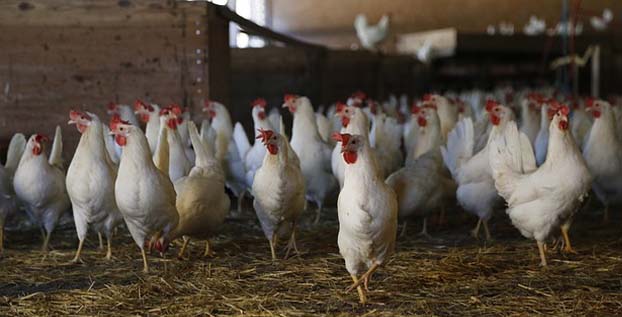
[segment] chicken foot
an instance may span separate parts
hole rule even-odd
[[[537,241],[538,249],[539,249],[539,253],[541,260],[541,266],[547,266],[547,264],[545,252],[545,243],[540,241]]]
[[[146,252],[144,248],[141,248],[141,252],[143,261],[144,268],[143,266],[143,273],[147,273],[149,272],[149,268],[147,259],[147,255]]]
[[[316,211],[316,215],[314,220],[313,225],[317,225],[319,223],[321,215],[322,208],[321,204],[317,207]]]
[[[402,230],[400,231],[399,238],[404,238],[406,236],[407,226],[407,221],[404,221],[403,225],[402,226]]]
[[[275,249],[276,244],[278,239],[277,234],[275,231],[272,235],[271,239],[269,240],[271,251],[272,259],[275,260],[277,259]]]
[[[482,223],[482,219],[478,219],[478,221],[475,228],[471,231],[471,236],[472,234],[473,238],[478,239],[479,237],[480,228]]]
[[[111,245],[112,241],[112,235],[111,235],[107,237],[107,252],[105,258],[107,260],[111,260],[112,258],[112,249]]]
[[[214,255],[213,248],[212,250],[211,244],[209,240],[210,239],[206,240],[206,244],[205,249],[203,256],[206,257],[213,257]]]
[[[42,247],[42,252],[46,253],[48,252],[49,244],[51,233],[52,232],[49,232],[45,233],[45,236]]]
[[[98,232],[99,245],[99,249],[102,250],[104,249],[103,241],[103,237],[101,233],[102,232]]]
[[[368,271],[363,274],[358,280],[349,287],[346,290],[346,292],[352,291],[354,288],[358,288],[361,284],[366,283],[366,279],[367,281],[371,275],[377,270],[380,265],[381,264],[375,263],[368,269]]]
[[[297,248],[295,237],[295,231],[296,233],[295,227],[295,223],[296,222],[292,223],[292,231],[288,244],[286,248],[286,253],[284,259],[287,259],[289,256],[290,251],[293,249],[298,256],[299,252]]]
[[[81,254],[84,242],[84,239],[83,239],[79,241],[78,248],[74,257],[71,262],[74,263],[83,263],[83,262],[81,258]]]
[[[561,231],[564,243],[564,248],[563,246],[562,252],[575,254],[577,253],[572,247],[568,233],[570,228],[570,223],[566,223],[561,226]]]
[[[418,236],[422,237],[429,240],[433,240],[432,236],[429,235],[427,229],[427,217],[424,217],[423,219],[423,223],[421,232],[417,234],[419,235]]]
[[[362,304],[366,304],[367,302],[367,300],[365,292],[363,289],[363,287],[359,285],[359,286],[356,287],[359,297],[360,303]],[[356,284],[359,282],[359,281],[356,276],[357,275],[352,274],[351,277],[355,285]]]
[[[190,240],[190,238],[186,236],[183,236],[182,239],[183,239],[183,243],[177,256],[178,259],[182,260],[185,258],[183,257],[188,244]]]
[[[492,240],[488,225],[488,220],[483,220],[483,224],[484,230],[486,241],[492,241]]]

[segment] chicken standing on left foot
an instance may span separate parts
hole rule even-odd
[[[549,139],[546,159],[540,167],[536,169],[536,160],[528,138],[524,133],[519,132],[514,122],[508,123],[503,132],[491,140],[489,151],[490,164],[496,188],[508,205],[507,212],[514,226],[518,228],[525,237],[535,239],[538,245],[542,266],[547,265],[544,249],[546,239],[561,226],[568,227],[573,215],[582,205],[587,196],[592,180],[585,161],[574,141],[570,131],[568,118],[569,110],[566,106],[551,104],[551,108],[555,111],[549,126]]]
[[[290,243],[288,247],[292,247],[297,251],[295,247],[295,224],[305,205],[305,186],[303,176],[298,158],[289,145],[286,138],[280,134],[271,130],[265,130],[259,129],[260,135],[256,138],[261,140],[267,149],[262,165],[256,172],[253,183],[252,192],[254,199],[253,205],[264,233],[270,244],[272,258],[276,261],[276,245],[279,237],[289,235]]]
[[[347,290],[357,289],[361,303],[366,304],[367,298],[361,283],[367,285],[370,275],[381,266],[394,251],[397,231],[398,204],[395,192],[382,179],[376,159],[371,149],[367,138],[360,135],[342,134],[335,134],[334,138],[342,144],[341,152],[346,164],[344,179],[344,185],[339,195],[338,202],[339,229],[338,240],[339,250],[345,261],[346,268],[350,274],[354,282]]]

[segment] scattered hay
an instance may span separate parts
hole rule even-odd
[[[204,242],[192,241],[189,247],[190,259],[179,260],[174,257],[177,247],[172,247],[166,260],[154,255],[150,257],[151,274],[141,274],[142,261],[138,250],[124,230],[114,239],[113,260],[109,262],[103,259],[105,252],[97,250],[96,235],[87,240],[83,256],[86,264],[69,264],[77,243],[74,229],[66,226],[53,234],[52,245],[55,249],[44,257],[39,251],[39,232],[9,232],[5,256],[0,262],[0,315],[162,315],[235,315],[270,316],[347,315],[391,316],[405,315],[616,315],[622,310],[622,241],[616,226],[600,227],[595,216],[587,215],[576,222],[571,236],[579,254],[566,256],[555,252],[548,252],[549,267],[540,269],[536,243],[522,238],[500,213],[491,229],[496,240],[488,246],[467,236],[474,219],[468,218],[466,222],[456,219],[446,228],[431,227],[432,234],[444,242],[428,242],[411,236],[398,242],[398,253],[375,274],[370,285],[369,305],[359,306],[357,292],[343,293],[351,282],[336,246],[337,225],[334,211],[329,211],[331,218],[317,227],[305,226],[298,235],[301,254],[287,260],[271,261],[268,243],[261,233],[251,212],[242,219],[228,221],[222,235],[214,240],[215,258],[201,258]],[[413,226],[408,232],[417,232]]]

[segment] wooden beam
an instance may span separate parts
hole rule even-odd
[[[219,14],[219,6],[209,4],[207,7],[207,43],[206,47],[207,51],[206,62],[208,66],[208,96],[210,99],[217,100],[230,107],[231,97],[231,50],[229,44],[229,21]]]
[[[294,38],[274,31],[268,28],[259,25],[238,15],[238,14],[232,11],[227,6],[219,6],[211,4],[207,6],[213,7],[221,16],[238,25],[246,32],[251,35],[254,35],[281,42],[285,44],[299,46],[310,49],[321,50],[326,50],[326,47],[319,45],[306,42]]]

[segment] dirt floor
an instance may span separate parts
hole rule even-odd
[[[328,210],[324,221],[316,227],[307,224],[313,215],[306,215],[299,236],[300,255],[287,260],[271,261],[268,243],[261,233],[253,213],[249,210],[241,218],[228,220],[221,236],[214,240],[215,258],[201,258],[204,242],[194,241],[190,247],[190,259],[178,260],[174,255],[178,248],[172,246],[166,259],[154,255],[149,258],[152,271],[148,274],[141,273],[142,263],[139,251],[123,229],[114,241],[114,260],[103,260],[104,252],[97,249],[97,238],[93,235],[86,244],[85,264],[69,264],[77,244],[73,227],[65,226],[53,234],[52,241],[53,251],[46,255],[39,252],[41,234],[37,231],[7,232],[5,256],[0,260],[0,315],[169,315],[192,316],[203,315],[296,316],[345,315],[390,316],[409,315],[447,315],[507,316],[544,314],[606,316],[622,314],[622,242],[619,217],[614,218],[609,226],[600,225],[600,214],[583,212],[576,220],[571,233],[577,254],[566,255],[552,250],[548,253],[549,267],[540,268],[535,242],[523,239],[501,211],[496,215],[491,228],[495,241],[487,244],[476,240],[468,234],[475,222],[475,218],[456,212],[450,215],[450,223],[444,226],[430,225],[431,240],[416,237],[420,223],[410,225],[407,237],[398,241],[398,250],[387,265],[374,275],[368,296],[371,304],[359,306],[356,292],[343,293],[351,282],[336,246],[337,224],[335,210]]]

